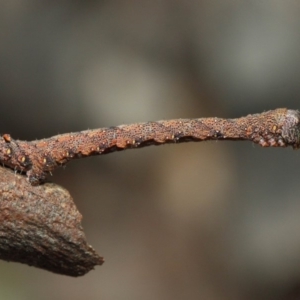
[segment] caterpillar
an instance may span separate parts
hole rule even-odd
[[[48,174],[52,173],[57,167],[61,166],[74,159],[96,155],[100,155],[127,149],[134,149],[152,145],[161,145],[169,143],[178,143],[194,141],[221,140],[248,140],[265,147],[284,147],[291,146],[295,149],[300,148],[300,111],[281,108],[257,114],[251,114],[244,117],[233,119],[214,118],[179,119],[123,125],[58,135],[45,139],[29,141],[14,140],[8,133],[0,136],[0,162],[6,166],[26,174],[30,183],[35,186],[44,182]]]

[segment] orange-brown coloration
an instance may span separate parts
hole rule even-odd
[[[11,136],[9,134],[5,134],[2,136],[5,141],[6,142],[10,142],[11,140]]]
[[[31,184],[36,185],[44,181],[47,174],[59,166],[63,165],[71,159],[103,154],[128,149],[139,148],[151,145],[160,145],[168,143],[176,143],[194,141],[219,140],[249,140],[264,147],[282,147],[291,146],[295,148],[300,148],[300,113],[295,110],[289,110],[284,108],[251,115],[235,119],[208,118],[192,119],[184,119],[150,122],[119,126],[58,135],[50,138],[31,142],[15,140],[5,133],[0,141],[0,163],[19,171],[26,173]]]

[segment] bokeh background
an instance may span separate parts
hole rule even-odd
[[[121,124],[162,119],[203,117],[207,116],[234,117],[280,107],[299,108],[300,48],[300,5],[299,1],[259,0],[230,0],[74,1],[2,1],[0,12],[0,127],[2,133],[9,133],[16,138],[28,140],[42,138],[61,133]],[[129,299],[173,299],[243,300],[258,299],[300,299],[300,154],[290,149],[264,149],[247,142],[207,142],[151,147],[75,161],[55,172],[51,180],[69,189],[83,216],[83,224],[88,240],[105,259],[105,264],[81,278],[70,278],[16,263],[0,262],[0,299]]]

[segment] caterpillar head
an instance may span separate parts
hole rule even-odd
[[[296,149],[300,148],[300,112],[297,110],[287,110],[287,112],[285,118],[283,122],[282,131],[282,136],[286,143],[290,145],[295,149]]]

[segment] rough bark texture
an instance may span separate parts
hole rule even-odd
[[[57,273],[72,276],[80,276],[87,273],[97,265],[101,265],[104,260],[96,253],[92,247],[87,244],[81,224],[82,216],[78,211],[68,191],[57,185],[48,183],[38,186],[32,186],[28,181],[26,176],[19,175],[6,168],[0,167],[0,259],[23,263]]]

